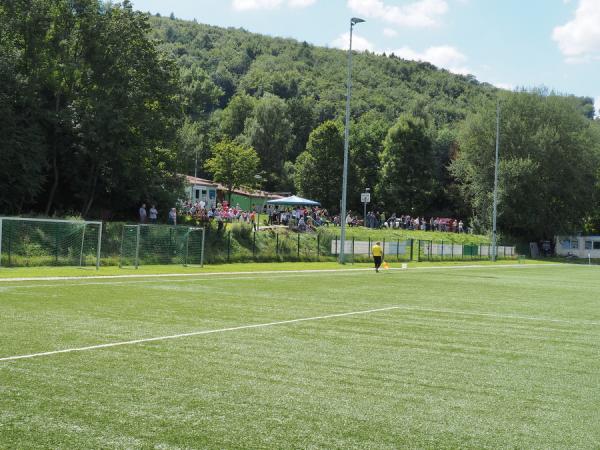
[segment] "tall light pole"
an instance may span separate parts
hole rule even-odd
[[[496,262],[497,256],[497,211],[498,183],[499,161],[500,128],[500,103],[498,98],[497,104],[496,131],[495,167],[494,178],[493,205],[493,214],[492,247],[492,261]]]
[[[348,74],[347,85],[346,108],[345,124],[344,147],[343,177],[342,186],[342,197],[340,219],[341,228],[339,262],[344,265],[345,261],[346,213],[347,182],[348,166],[349,131],[350,125],[350,105],[352,81],[352,38],[354,25],[365,22],[365,20],[358,18],[351,18],[350,23],[350,39],[348,55]]]

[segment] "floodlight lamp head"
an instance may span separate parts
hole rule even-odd
[[[351,24],[354,25],[356,24],[365,22],[365,20],[363,19],[354,17],[354,18],[351,19]]]

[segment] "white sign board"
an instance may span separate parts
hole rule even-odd
[[[361,202],[364,203],[370,203],[370,193],[361,193]]]

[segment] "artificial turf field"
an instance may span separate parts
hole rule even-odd
[[[600,267],[551,265],[543,266],[417,269],[379,273],[363,271],[202,275],[195,277],[0,282],[0,448],[329,448],[600,448]],[[90,349],[15,359],[6,358],[85,347]],[[103,347],[97,345],[154,338],[160,339]]]

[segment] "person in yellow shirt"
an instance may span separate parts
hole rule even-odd
[[[379,269],[382,263],[383,250],[382,249],[380,242],[376,242],[374,246],[372,248],[372,253],[374,261],[375,269],[376,272],[379,272]]]

